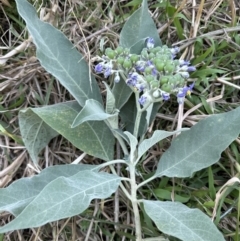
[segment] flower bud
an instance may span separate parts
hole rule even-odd
[[[106,56],[111,59],[114,59],[116,56],[116,52],[110,48],[107,48],[105,51]]]
[[[153,95],[154,98],[158,98],[159,97],[161,93],[159,89],[158,89],[154,91],[152,95]]]
[[[127,69],[131,68],[132,67],[132,63],[130,59],[125,59],[123,63],[123,67]]]
[[[165,64],[164,62],[157,61],[155,65],[157,70],[160,72],[162,72],[164,70]]]
[[[114,78],[114,82],[117,83],[119,83],[120,79],[119,73],[117,71]]]
[[[165,83],[165,85],[164,83],[161,87],[161,91],[162,90],[166,92],[170,93],[172,89],[171,85]]]
[[[169,79],[169,77],[167,76],[162,76],[160,80],[160,82],[162,85],[166,83],[168,83]]]
[[[134,63],[138,61],[139,60],[139,56],[135,54],[132,54],[130,57],[131,61]]]
[[[141,53],[141,56],[144,58],[148,59],[148,52],[146,48],[144,48]]]
[[[152,68],[150,66],[146,66],[148,67],[145,67],[144,73],[147,75],[152,73]]]
[[[120,56],[117,58],[117,63],[121,65],[122,65],[125,59],[124,57]]]
[[[123,54],[124,53],[126,55],[127,55],[131,52],[130,51],[128,48],[124,48]]]
[[[152,87],[153,88],[158,88],[159,86],[159,82],[155,80],[154,80],[150,82],[150,84]]]
[[[146,82],[150,83],[150,82],[154,81],[154,77],[152,75],[149,75],[145,76],[145,78]]]
[[[123,53],[124,49],[123,47],[119,46],[115,49],[115,52],[120,55],[121,54]]]
[[[149,53],[149,59],[153,59],[155,56],[155,54],[153,53]]]
[[[190,77],[188,76],[190,76],[188,72],[180,72],[181,76],[186,79]]]

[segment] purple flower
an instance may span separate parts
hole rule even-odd
[[[104,67],[102,63],[100,63],[96,65],[95,68],[95,72],[98,73],[102,73]]]
[[[152,61],[148,60],[146,63],[146,65],[152,67],[150,66],[154,66],[153,65]]]
[[[112,68],[111,67],[107,67],[104,72],[104,76],[105,78],[109,77],[112,73]]]
[[[163,100],[167,101],[168,100],[170,99],[170,94],[166,92],[162,92],[162,96]]]
[[[139,98],[138,102],[143,106],[146,102],[147,100],[147,96],[143,95]]]
[[[183,60],[179,60],[179,62],[180,66],[187,65],[187,66],[191,64],[189,63],[191,62]]]
[[[180,48],[178,47],[174,47],[170,49],[171,52],[174,57],[177,53],[181,52],[180,51]]]
[[[184,98],[186,95],[190,95],[194,86],[194,84],[193,82],[190,86],[186,86],[182,88],[180,88],[177,95],[178,99],[178,103],[181,104],[183,103]]]
[[[156,69],[157,68],[153,68],[152,70],[152,74],[153,76],[157,76],[158,73]]]
[[[148,60],[146,63],[146,67],[147,66],[152,68],[152,75],[155,76],[158,74],[158,73],[152,61]]]
[[[135,87],[138,82],[138,74],[136,73],[131,73],[130,72],[129,77],[126,81],[127,84],[131,86]]]
[[[154,39],[150,37],[149,36],[146,40],[146,46],[149,50],[150,49],[154,47]]]
[[[196,71],[196,67],[194,66],[188,66],[188,67],[187,71],[190,72]]]
[[[135,67],[137,71],[142,72],[144,72],[145,68],[145,63],[143,62],[137,61],[139,62],[137,62]]]
[[[145,84],[138,84],[138,83],[134,86],[139,90],[137,91],[142,92],[145,88],[146,87]]]
[[[190,66],[189,67],[190,63],[191,62],[183,60],[179,60],[180,67],[179,70],[181,70],[191,72],[196,71],[196,67],[194,66]]]

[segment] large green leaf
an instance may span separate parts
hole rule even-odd
[[[160,231],[167,234],[178,238],[184,241],[225,241],[224,237],[216,227],[209,217],[208,217],[198,209],[191,209],[184,205],[180,203],[176,202],[171,202],[167,201],[165,202],[159,201],[155,201],[143,200],[144,208],[149,217],[153,220]]]
[[[9,186],[5,188],[0,189],[0,212],[5,211],[12,213],[14,216],[18,216],[25,208],[44,188],[47,184],[59,177],[69,177],[81,171],[94,170],[98,171],[99,167],[92,165],[74,165],[68,164],[70,165],[58,165],[49,167],[45,169],[38,175],[28,178],[22,178],[14,182]]]
[[[149,37],[153,38],[155,41],[155,46],[161,46],[161,41],[154,22],[151,17],[148,11],[147,0],[143,0],[142,5],[138,10],[134,12],[124,25],[120,35],[120,45],[127,48],[132,48],[131,51],[132,52],[136,53],[140,53],[144,45],[146,38]]]
[[[162,156],[159,162],[155,176],[182,177],[190,177],[195,172],[216,163],[219,159],[222,152],[227,148],[229,144],[237,138],[240,132],[240,107],[236,108],[236,109],[226,113],[213,115],[201,121],[189,130],[182,133],[173,141],[171,146]]]
[[[80,105],[75,101],[70,101],[72,102],[61,103],[54,105],[31,109],[34,113],[38,115],[41,119],[60,134],[70,141],[73,145],[85,152],[96,157],[100,158],[104,160],[112,160],[114,153],[114,137],[110,130],[105,123],[101,121],[97,121],[85,122],[79,126],[71,128],[73,121],[81,110]]]
[[[58,135],[58,133],[45,123],[44,122],[40,117],[33,113],[31,109],[26,109],[28,110],[23,110],[19,112],[19,124],[22,137],[22,138],[31,158],[32,158],[33,162],[36,163],[38,162],[38,155],[41,150],[48,144],[51,139]]]
[[[120,82],[116,83],[114,83],[114,86],[112,92],[115,98],[115,102],[116,108],[120,110],[128,100],[133,92],[132,91],[130,87],[128,86],[123,78],[121,78]]]
[[[101,121],[97,121],[85,122],[81,125],[74,128],[70,128],[72,123],[81,109],[79,105],[75,100],[70,102],[62,103],[54,105],[38,108],[32,109],[37,115],[43,119],[46,123],[63,136],[70,141],[73,145],[77,147],[83,151],[91,155],[102,159],[108,161],[113,159],[114,151],[114,137],[112,133],[108,127],[105,123]]]
[[[95,100],[91,99],[90,99],[88,100],[87,100],[85,105],[78,115],[76,117],[73,122],[72,126],[73,128],[87,121],[101,121],[115,116],[119,114],[118,113],[116,110],[115,113],[111,114],[106,113],[102,105],[102,104]]]
[[[103,172],[99,173],[87,170],[81,171],[69,177],[58,177],[46,185],[41,191],[26,207],[13,221],[0,228],[0,233],[2,233],[14,230],[41,226],[47,223],[76,215],[87,209],[92,199],[96,198],[103,199],[109,197],[118,188],[120,181],[120,177]],[[25,187],[18,191],[24,192],[28,190],[25,185]]]
[[[183,129],[179,130],[171,132],[160,130],[158,130],[154,131],[153,135],[149,138],[142,141],[138,148],[138,159],[140,159],[143,154],[147,151],[154,145],[160,141],[164,139],[181,131],[188,130],[186,129]]]
[[[100,92],[94,77],[82,55],[78,52],[67,38],[58,30],[51,25],[40,21],[34,8],[25,0],[16,0],[18,11],[21,16],[25,21],[28,29],[37,48],[37,56],[42,66],[50,73],[57,78],[60,82],[72,95],[79,103],[82,106],[84,106],[86,99],[95,99],[102,103]]]

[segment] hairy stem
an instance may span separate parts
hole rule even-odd
[[[134,130],[133,136],[134,135],[137,139],[138,137],[138,133],[140,124],[141,118],[142,113],[140,105],[138,101],[139,97],[139,92],[135,92],[135,96],[137,109],[137,113],[135,121]]]
[[[131,185],[131,199],[134,215],[135,227],[136,237],[136,241],[142,241],[142,237],[141,226],[140,218],[138,205],[137,194],[137,188],[135,172],[135,166],[133,162],[131,162],[131,163],[129,166],[130,175]]]

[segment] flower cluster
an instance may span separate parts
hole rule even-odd
[[[189,77],[189,73],[196,70],[195,66],[191,66],[189,61],[176,59],[176,55],[180,52],[179,47],[169,48],[166,46],[154,47],[154,40],[151,38],[146,38],[146,48],[143,48],[140,55],[130,53],[129,49],[124,48],[120,46],[115,49],[107,48],[104,56],[102,56],[100,63],[95,66],[96,73],[103,73],[105,78],[111,75],[114,75],[114,80],[117,84],[120,80],[120,76],[125,77],[126,84],[134,91],[138,91],[141,95],[138,102],[143,106],[150,102],[155,102],[163,100],[170,100],[170,94],[175,94],[179,103],[182,104],[186,95],[191,93],[194,85],[186,86],[186,81]]]

